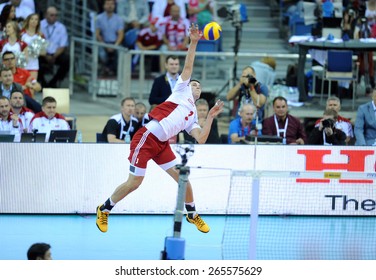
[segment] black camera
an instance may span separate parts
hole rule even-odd
[[[249,74],[247,75],[248,81],[248,83],[254,85],[258,82],[257,81],[256,78]]]
[[[326,128],[334,128],[335,124],[335,121],[332,119],[324,119],[322,122],[323,127]]]

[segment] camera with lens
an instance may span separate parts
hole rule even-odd
[[[248,81],[248,83],[252,85],[255,85],[257,83],[257,79],[253,76],[249,74],[247,75]]]
[[[323,128],[334,128],[335,124],[335,121],[332,119],[324,119],[322,122]]]

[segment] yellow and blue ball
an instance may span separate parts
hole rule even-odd
[[[206,40],[216,40],[220,38],[222,31],[222,29],[220,25],[216,22],[211,22],[207,24],[206,24],[203,30],[203,35]]]

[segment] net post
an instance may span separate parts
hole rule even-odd
[[[193,144],[189,147],[177,146],[177,151],[180,155],[182,159],[182,163],[175,166],[179,172],[178,185],[178,190],[176,208],[174,213],[174,217],[173,236],[165,238],[165,244],[164,249],[161,253],[161,259],[166,260],[185,260],[185,240],[181,238],[181,234],[182,222],[184,214],[184,206],[186,194],[186,190],[188,181],[188,177],[190,173],[190,168],[186,165],[188,161],[188,157],[194,154]]]
[[[251,260],[256,260],[256,256],[257,236],[257,225],[258,221],[259,205],[259,192],[260,182],[261,172],[256,171],[252,173],[252,188],[251,203],[250,224],[250,236],[248,254],[248,258]]]
[[[188,177],[190,173],[190,168],[187,166],[181,165],[177,165],[176,167],[179,171],[178,191],[177,202],[174,217],[174,230],[173,237],[176,238],[180,238],[181,234],[182,221],[183,217],[184,209],[184,204],[186,193],[186,188],[188,180]]]

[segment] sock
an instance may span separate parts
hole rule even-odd
[[[115,205],[115,203],[110,199],[112,198],[108,198],[105,202],[100,208],[101,211],[107,210],[108,212],[112,210],[112,209]]]
[[[193,202],[189,203],[185,203],[185,207],[188,213],[188,217],[191,219],[193,219],[193,218],[196,214],[196,212],[195,203]]]

